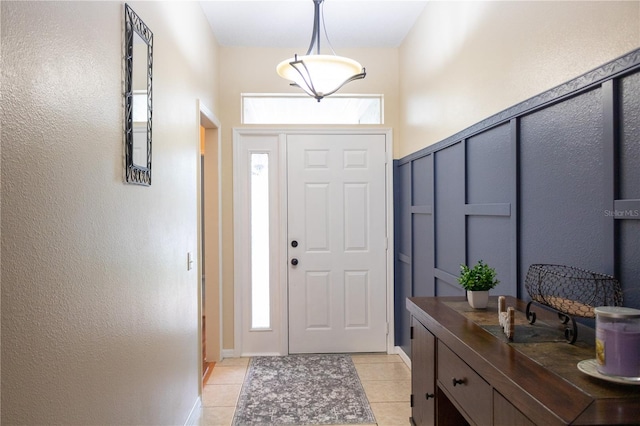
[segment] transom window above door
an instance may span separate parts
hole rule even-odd
[[[263,94],[248,93],[241,94],[242,106],[242,124],[361,124],[384,124],[383,106],[383,95],[366,95],[362,94],[336,95],[325,98],[321,102],[302,94]]]

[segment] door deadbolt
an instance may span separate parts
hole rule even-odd
[[[298,246],[298,242],[296,240],[292,240],[294,241],[291,241],[291,246],[295,248]]]

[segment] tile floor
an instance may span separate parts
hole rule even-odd
[[[371,354],[353,354],[352,358],[377,422],[377,426],[405,426],[409,424],[410,410],[409,402],[410,396],[410,371],[398,355]],[[195,424],[199,426],[231,426],[236,404],[248,365],[249,358],[230,358],[217,363],[203,391],[202,406]]]

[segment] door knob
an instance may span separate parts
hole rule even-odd
[[[292,260],[291,258],[291,264],[294,266],[298,265],[299,262],[297,258],[293,258]]]
[[[298,246],[298,242],[296,240],[292,240],[294,241],[291,241],[291,246],[295,248]]]

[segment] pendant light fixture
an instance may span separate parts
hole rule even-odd
[[[314,0],[314,23],[311,41],[307,53],[303,56],[296,55],[292,58],[282,61],[277,67],[277,72],[281,77],[294,82],[290,85],[299,87],[319,102],[323,97],[333,94],[346,84],[354,80],[363,79],[366,75],[365,69],[356,61],[345,57],[337,56],[333,50],[326,34],[326,29],[324,25],[324,17],[320,9],[324,0]],[[321,25],[333,55],[320,54],[320,39]]]

